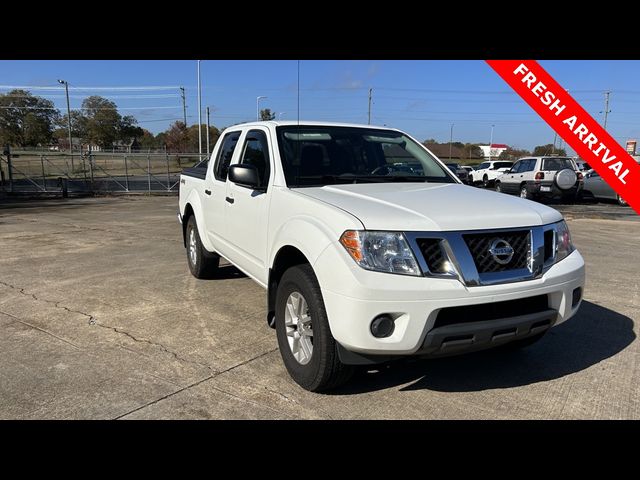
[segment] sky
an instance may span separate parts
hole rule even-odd
[[[371,123],[398,128],[421,140],[433,138],[441,142],[448,142],[453,131],[453,142],[489,143],[493,131],[493,142],[527,149],[554,142],[554,132],[510,88],[484,61],[443,60],[336,61],[300,60],[298,105],[298,61],[202,60],[201,65],[203,123],[206,123],[204,108],[210,106],[210,124],[220,127],[256,119],[256,97],[267,96],[260,100],[260,108],[269,108],[284,120],[294,120],[299,119],[359,123],[367,123],[369,89],[372,89]],[[141,126],[155,133],[166,130],[173,122],[184,118],[179,86],[186,88],[187,124],[198,122],[197,79],[197,62],[193,60],[113,61],[101,60],[31,61],[0,61],[0,93],[5,93],[16,85],[49,99],[64,113],[66,109],[64,88],[56,80],[63,79],[69,82],[72,109],[79,108],[83,99],[90,95],[101,95],[114,101],[122,114],[134,115]],[[607,129],[622,145],[628,138],[640,138],[640,61],[603,60],[555,61],[539,62],[597,121],[604,122],[604,91],[611,91]]]

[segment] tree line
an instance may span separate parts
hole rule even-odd
[[[176,121],[167,130],[156,135],[146,129],[139,127],[136,118],[130,115],[120,115],[115,103],[101,96],[91,96],[84,99],[80,110],[71,111],[71,137],[80,138],[83,144],[98,146],[103,149],[109,149],[119,143],[125,145],[130,144],[134,138],[139,148],[143,150],[165,150],[171,153],[195,152],[199,151],[198,124],[188,126],[182,121]],[[53,145],[68,149],[68,116],[56,109],[52,101],[32,94],[28,90],[14,89],[5,94],[0,94],[0,146],[8,145],[19,148],[42,147]],[[536,146],[533,151],[510,148],[500,154],[499,159],[512,160],[525,156],[555,155],[566,155],[566,151],[551,144]],[[478,143],[453,142],[452,146],[458,150],[460,159],[481,159],[484,155]],[[220,136],[221,130],[211,125],[209,133],[211,149]],[[260,111],[261,120],[273,120],[276,114],[267,108]],[[443,146],[449,143],[440,144],[433,139],[429,139],[422,143],[431,147],[439,145]],[[206,144],[206,125],[201,125],[203,149]]]
[[[103,149],[109,149],[118,144],[130,144],[134,138],[140,149],[165,150],[171,153],[197,152],[199,148],[198,125],[187,126],[183,121],[176,121],[167,130],[156,135],[146,129],[140,127],[136,118],[130,115],[122,115],[114,102],[100,96],[90,96],[83,100],[80,110],[71,110],[71,135],[75,138],[79,138],[82,144],[98,146]],[[68,149],[68,115],[60,112],[50,100],[31,94],[28,90],[14,89],[5,94],[0,94],[0,146],[9,146],[22,149],[56,145],[63,149]],[[210,146],[214,145],[220,134],[218,127],[210,126]],[[206,126],[202,125],[203,149],[206,144]]]

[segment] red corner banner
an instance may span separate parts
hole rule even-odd
[[[569,145],[638,213],[640,213],[640,165],[568,94],[535,60],[487,60],[487,62],[557,133]]]

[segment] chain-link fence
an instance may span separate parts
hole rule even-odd
[[[194,166],[199,160],[199,154],[183,153],[178,154],[158,153],[123,153],[95,152],[71,155],[67,153],[27,151],[5,151],[0,156],[0,191],[14,193],[71,193],[94,192],[100,193],[111,192],[178,192],[179,173],[185,168]]]

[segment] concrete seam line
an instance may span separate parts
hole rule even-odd
[[[251,358],[233,366],[219,372],[212,374],[205,378],[188,385],[141,406],[134,409],[112,419],[117,420],[150,406],[184,391],[199,385],[217,376],[235,369],[260,358],[277,351],[277,347],[268,351]]]
[[[75,348],[82,351],[82,348],[67,340],[47,330],[34,325],[20,318],[6,312],[0,310],[0,314],[3,314],[16,320],[17,322],[36,330],[42,332],[51,336],[65,343],[70,345]]]

